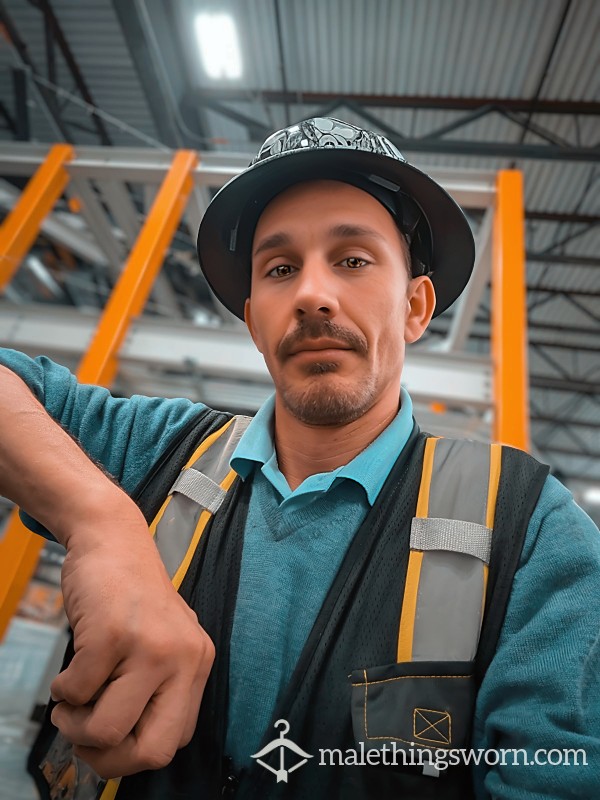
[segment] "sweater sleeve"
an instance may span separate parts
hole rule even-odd
[[[131,492],[176,435],[194,418],[207,408],[202,404],[197,404],[185,399],[171,399],[136,396],[129,398],[114,398],[106,388],[80,384],[68,369],[43,356],[33,359],[17,351],[0,348],[0,363],[21,377],[50,415],[76,439],[87,454],[102,465],[120,484],[126,492]]]
[[[496,654],[481,685],[476,706],[473,749],[520,750],[519,754],[503,754],[496,765],[497,753],[486,754],[487,762],[473,768],[476,797],[509,800],[538,800],[552,798],[590,798],[598,796],[600,781],[600,533],[592,521],[575,503],[569,491],[550,475],[545,484],[530,522]]]

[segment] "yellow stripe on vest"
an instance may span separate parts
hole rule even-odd
[[[182,469],[189,468],[228,428],[236,418],[234,416],[219,429],[205,439],[194,452]],[[157,528],[173,495],[169,494],[161,506],[149,528],[149,530],[153,538],[155,537]]]
[[[435,450],[436,444],[440,437],[433,437],[428,439],[425,446],[423,462],[422,474],[416,510],[416,517],[424,518],[428,517],[429,509],[429,498]]]
[[[423,551],[410,550],[409,555],[402,608],[399,629],[397,655],[397,662],[412,661],[412,652],[418,591],[423,555]],[[425,447],[421,481],[419,491],[416,513],[417,517],[426,518],[428,515],[429,497],[435,449],[438,438],[428,438]]]
[[[494,526],[496,505],[501,471],[502,446],[498,444],[490,444],[490,469],[488,487],[488,496],[486,512],[486,526],[492,530]]]
[[[198,522],[187,551],[177,571],[173,577],[172,583],[177,590],[186,574],[192,559],[206,526],[213,515],[211,511],[205,510],[200,515]],[[221,488],[228,491],[238,474],[232,468],[220,484]]]
[[[419,582],[423,556],[423,551],[410,550],[409,556],[402,609],[399,629],[397,658],[398,662],[412,661],[412,651],[416,610]]]
[[[115,779],[110,779],[107,783],[103,791],[98,800],[114,800],[115,797],[120,784],[120,777]]]
[[[490,467],[488,487],[488,493],[486,513],[486,526],[492,530],[494,526],[496,506],[501,472],[502,445],[495,443],[490,445]],[[484,609],[487,593],[487,585],[489,573],[489,568],[487,564],[483,564],[483,585],[481,615],[481,624],[483,624]]]

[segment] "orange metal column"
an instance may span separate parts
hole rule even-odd
[[[494,383],[494,420],[493,437],[496,441],[527,450],[530,446],[529,429],[529,396],[527,346],[526,278],[525,263],[523,180],[521,171],[506,170],[498,172],[497,185],[497,196],[493,237],[492,298],[492,318],[491,341]]]
[[[132,318],[141,312],[151,290],[153,282],[160,269],[165,251],[174,235],[193,185],[192,171],[199,161],[196,152],[182,150],[177,153],[169,171],[156,197],[145,224],[140,233],[119,280],[108,301],[92,342],[79,367],[78,377],[81,382],[110,385],[117,370],[117,355]]]
[[[0,227],[0,293],[9,283],[24,257],[31,247],[37,236],[42,222],[62,193],[68,182],[69,176],[65,166],[72,158],[74,153],[72,146],[58,143],[51,148],[45,160],[28,182],[19,199]]]
[[[93,339],[78,368],[77,375],[81,382],[108,385],[113,381],[117,368],[117,355],[132,318],[142,311],[162,262],[166,250],[180,221],[193,185],[192,172],[198,162],[198,155],[192,151],[179,151],[175,157],[127,262],[100,319]],[[5,579],[0,586],[0,638],[2,637],[13,614],[24,589],[33,573],[43,541],[39,536],[29,535],[18,518],[18,513],[14,512],[0,544],[0,562]]]
[[[19,199],[0,227],[0,293],[8,284],[35,240],[43,221],[68,183],[69,176],[65,166],[75,154],[71,145],[57,144],[51,148],[45,160],[28,182]],[[30,535],[19,520],[16,510],[12,515],[0,543],[0,562],[3,568],[4,580],[0,582],[0,639],[34,569],[44,540],[39,537]]]

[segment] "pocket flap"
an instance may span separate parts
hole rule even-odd
[[[466,747],[470,737],[475,694],[472,662],[407,662],[353,671],[350,677],[352,682],[352,717],[354,734],[357,745],[362,742],[366,748],[381,749],[385,743],[396,742],[398,749],[421,748],[437,749]]]

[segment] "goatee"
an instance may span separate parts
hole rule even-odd
[[[357,419],[370,409],[375,399],[375,380],[354,384],[345,389],[327,379],[328,374],[335,374],[340,365],[330,361],[315,361],[306,367],[307,379],[301,386],[284,384],[280,387],[280,394],[283,402],[288,411],[305,424],[324,426],[336,426],[346,424]],[[366,357],[368,353],[367,339],[334,323],[327,319],[318,320],[313,318],[309,320],[300,320],[295,330],[281,341],[277,351],[278,358],[282,363],[295,352],[298,345],[310,340],[323,338],[332,339],[348,347],[362,357]]]

